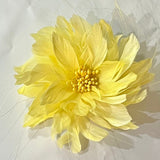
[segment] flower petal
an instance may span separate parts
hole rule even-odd
[[[84,134],[82,135],[88,139],[92,140],[93,141],[99,141],[103,139],[108,134],[106,130],[99,127],[92,123],[88,120],[86,119],[81,120],[80,124],[81,126],[80,131],[81,129],[81,133]]]
[[[135,81],[137,77],[137,75],[131,72],[131,73],[128,74],[124,77],[116,82],[107,82],[107,81],[100,84],[99,87],[101,90],[101,94],[104,96],[113,96],[117,95],[126,90],[127,90],[128,85]]]
[[[54,33],[53,34],[53,45],[55,53],[55,55],[59,61],[64,67],[65,68],[69,69],[69,70],[73,71],[77,69],[78,69],[79,65],[77,57],[75,52],[73,48],[69,42],[65,39],[61,38],[61,37]]]
[[[28,97],[37,97],[41,91],[47,89],[47,88],[49,85],[49,83],[43,82],[39,83],[32,84],[28,86],[25,85],[18,89],[18,93],[24,95]]]
[[[130,67],[133,62],[140,47],[139,43],[135,35],[133,34],[132,33],[129,37],[125,38],[121,38],[119,46],[120,48],[120,52],[121,56],[120,60],[125,62],[126,64],[125,70],[126,70]]]
[[[59,109],[59,104],[49,105],[40,105],[40,96],[38,96],[33,102],[29,109],[29,111],[25,117],[24,124],[23,126],[25,127],[29,126],[30,127],[34,127],[40,123],[50,118],[52,118],[57,111],[58,107]],[[47,108],[49,108],[50,112],[47,112]]]
[[[124,94],[120,95],[111,97],[102,97],[102,99],[100,101],[110,104],[120,104],[126,101],[126,95]]]
[[[81,54],[79,58],[79,63],[80,61],[81,66],[89,66],[87,67],[92,68],[93,61],[94,57],[91,51],[91,50],[87,44],[86,40],[87,42],[87,34],[84,34],[81,41]]]
[[[75,15],[73,15],[71,19],[70,18],[71,23],[75,30],[75,32],[76,32],[83,35],[83,33],[88,32],[91,28],[91,26],[87,21],[80,17]]]
[[[102,19],[99,21],[99,25],[100,24],[103,35],[108,41],[113,39],[114,37],[113,32],[111,26]]]
[[[90,104],[91,107],[92,105],[92,109],[96,107],[95,99],[96,101],[96,99],[100,99],[98,95],[94,92],[89,92],[82,94],[81,99],[85,102],[89,104]]]
[[[44,57],[35,55],[30,59],[26,62],[26,63],[19,67],[16,67],[14,68],[15,70],[18,74],[22,74],[24,72],[30,71],[35,67],[38,65],[47,65],[51,67],[53,71],[55,67],[58,67],[51,57]]]
[[[67,113],[76,115],[81,116],[86,116],[88,113],[91,107],[91,106],[82,99],[80,94],[76,94],[76,93],[72,95],[63,102],[62,102],[61,106]]]
[[[70,143],[71,139],[71,134],[68,132],[66,132],[62,135],[61,136],[57,141],[58,146],[61,148],[64,147],[62,146],[68,143]]]
[[[57,19],[57,27],[55,29],[57,34],[58,31],[58,34],[68,39],[73,33],[72,25],[62,16],[58,16]]]
[[[93,55],[93,62],[92,66],[95,68],[100,66],[103,62],[107,54],[108,49],[107,48],[107,42],[103,37],[101,29],[99,24],[95,24],[92,29],[90,33],[88,35],[87,39],[87,43]]]
[[[79,137],[79,129],[78,131],[77,127],[73,127],[72,130],[72,140],[71,149],[73,153],[75,153],[80,152],[81,148],[81,145]]]
[[[32,34],[32,36],[36,41],[37,42],[33,44],[32,50],[34,54],[41,56],[54,56],[53,51],[52,38],[52,34],[54,30],[54,27],[44,27],[46,28],[42,28],[39,32],[38,30],[38,33]]]
[[[47,64],[38,64],[31,69],[33,70],[30,70],[20,73],[17,75],[15,75],[16,80],[17,78],[16,84],[22,84],[29,85],[35,82],[40,81],[44,81],[44,80],[49,82],[50,81],[54,81],[52,80],[56,79],[56,74],[58,78],[58,74],[54,72],[53,66],[51,66]]]
[[[100,24],[103,36],[107,41],[108,47],[108,52],[106,57],[106,61],[107,60],[111,61],[118,60],[119,56],[118,43],[118,41],[120,37],[116,38],[118,37],[114,37],[111,26],[103,20],[100,20],[99,24]]]
[[[91,113],[88,115],[88,118],[96,124],[102,127],[109,129],[111,129],[111,126],[106,120],[101,117],[97,115],[95,115]]]
[[[142,101],[146,98],[147,94],[147,90],[144,90],[136,94],[135,93],[127,96],[127,100],[124,104],[124,105],[128,106],[126,105],[134,104],[138,103]]]
[[[73,94],[73,93],[69,86],[68,87],[65,83],[61,82],[62,83],[53,83],[45,92],[42,97],[41,101],[41,105],[46,104],[55,103],[60,102],[66,99]]]
[[[104,114],[102,115],[104,119],[105,119],[112,125],[117,127],[128,124],[132,119],[129,114],[125,106],[121,104],[119,105],[110,105],[103,103],[98,103],[98,109],[102,112],[99,112],[99,113],[103,112],[102,113],[104,112]],[[95,112],[96,114],[96,111]]]
[[[141,73],[149,72],[147,71],[151,68],[152,64],[152,59],[146,59],[138,62],[136,62],[133,64],[132,65],[129,70],[130,71],[140,74]]]
[[[100,72],[99,77],[99,81],[101,84],[105,83],[109,81],[115,81],[119,78],[118,74],[119,76],[119,72],[120,74],[124,66],[124,62],[118,61],[105,61],[99,68]]]
[[[133,86],[134,88],[138,86],[141,86],[147,83],[153,79],[154,75],[154,74],[148,72],[152,64],[152,59],[145,59],[147,60],[143,60],[139,62],[134,63],[127,72],[126,75],[128,72],[132,72],[137,73],[137,80],[132,84],[132,88]]]
[[[135,103],[139,103],[141,101],[145,98],[147,93],[145,92],[147,91],[142,91],[141,93],[141,89],[142,87],[140,86],[144,85],[149,82],[154,78],[154,74],[148,72],[149,68],[150,68],[152,63],[152,59],[147,59],[139,62],[135,62],[129,69],[125,74],[129,74],[127,73],[132,72],[137,73],[137,77],[136,81],[133,82],[127,90],[123,92],[123,93],[127,95],[127,101],[123,104],[127,105]]]
[[[121,126],[117,127],[120,129],[124,130],[135,129],[140,128],[131,122],[128,123],[128,124]]]
[[[53,61],[47,57],[34,56],[34,57],[30,59],[23,65],[19,67],[16,67],[14,68],[17,73],[18,73],[15,77],[17,80],[16,84],[22,84],[29,85],[38,81],[38,82],[46,80],[45,81],[47,82],[52,81],[52,82],[56,80],[57,79],[63,79],[65,78],[63,73],[65,72],[55,64],[53,64]]]
[[[49,114],[51,115],[44,115],[46,114],[42,115],[34,116],[30,116],[28,113],[25,117],[24,123],[23,127],[28,127],[26,126],[33,127],[34,127],[48,119],[53,117],[53,115]]]
[[[52,127],[52,136],[53,140],[55,136],[56,135],[67,129],[68,129],[68,126],[69,128],[71,121],[71,117],[70,119],[69,115],[64,112],[59,112],[61,113],[57,113],[54,117],[54,121]]]

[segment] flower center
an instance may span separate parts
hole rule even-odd
[[[98,84],[98,80],[97,75],[99,74],[99,70],[95,70],[87,69],[83,67],[82,67],[76,71],[75,72],[75,76],[73,80],[71,82],[72,88],[73,86],[73,91],[76,91],[81,93],[88,92],[92,91],[92,87],[95,86],[97,87],[99,83]]]

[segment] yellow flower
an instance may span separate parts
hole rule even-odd
[[[53,139],[57,134],[61,136],[57,139],[59,147],[61,147],[65,144],[70,143],[72,152],[76,153],[81,151],[81,145],[79,137],[80,134],[86,138],[93,141],[101,141],[107,134],[106,129],[121,129],[125,130],[138,128],[131,121],[132,119],[127,110],[126,106],[142,101],[146,96],[146,91],[141,87],[153,79],[153,74],[149,73],[148,71],[152,64],[152,59],[147,59],[137,62],[134,61],[136,55],[139,49],[139,43],[134,34],[124,37],[121,35],[114,35],[109,24],[102,20],[93,25],[90,24],[79,16],[73,15],[69,22],[63,17],[58,17],[56,27],[44,27],[37,33],[32,35],[36,42],[33,45],[33,57],[23,65],[15,68],[17,75],[15,75],[17,80],[16,85],[24,84],[18,91],[19,94],[35,98],[29,109],[29,111],[25,118],[24,127],[33,127],[50,118],[53,118],[52,133]]]

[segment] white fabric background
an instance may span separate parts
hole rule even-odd
[[[155,84],[160,78],[159,74],[160,72],[160,0],[119,0],[118,3],[123,12],[117,9],[113,0],[0,0],[0,160],[71,160],[82,159],[89,160],[152,160],[150,159],[159,160],[160,158],[160,83]],[[65,16],[68,20],[73,14],[77,14],[85,18],[92,23],[96,22],[102,18],[111,23],[114,31],[114,33],[122,33],[127,34],[134,31],[141,43],[141,49],[136,59],[141,59],[145,57],[152,57],[155,52],[156,54],[154,61],[153,72],[157,74],[155,80],[149,87],[149,92],[147,97],[142,103],[128,107],[131,115],[133,116],[134,122],[141,127],[135,131],[114,131],[110,132],[109,136],[99,143],[91,142],[90,141],[88,149],[79,154],[73,154],[66,149],[59,149],[54,141],[51,140],[50,133],[50,126],[44,124],[34,129],[22,128],[24,114],[27,112],[27,108],[32,101],[27,98],[17,94],[17,87],[14,85],[15,81],[13,75],[14,74],[13,67],[23,64],[31,55],[31,46],[34,40],[30,37],[30,33],[36,32],[41,28],[45,26],[54,25],[58,15]]]

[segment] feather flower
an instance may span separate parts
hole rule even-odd
[[[132,119],[127,110],[127,106],[131,104],[139,103],[146,97],[147,91],[141,87],[153,79],[153,74],[149,72],[149,70],[152,64],[152,59],[146,59],[138,62],[134,61],[137,53],[140,47],[138,40],[133,33],[126,37],[119,35],[114,35],[111,26],[103,20],[100,20],[99,23],[92,25],[79,16],[73,15],[69,22],[64,17],[58,16],[56,27],[47,27],[43,28],[37,33],[31,35],[35,40],[33,47],[33,57],[23,65],[15,68],[16,74],[15,76],[17,85],[24,84],[18,91],[19,94],[34,98],[34,100],[29,109],[29,111],[24,120],[24,127],[33,127],[52,117],[53,121],[51,134],[53,138],[58,134],[57,144],[61,147],[66,144],[70,144],[72,152],[76,153],[81,151],[80,134],[87,139],[94,141],[99,141],[106,137],[108,133],[107,130],[114,129],[120,129],[124,130],[133,129],[137,129],[136,125],[132,123]]]

